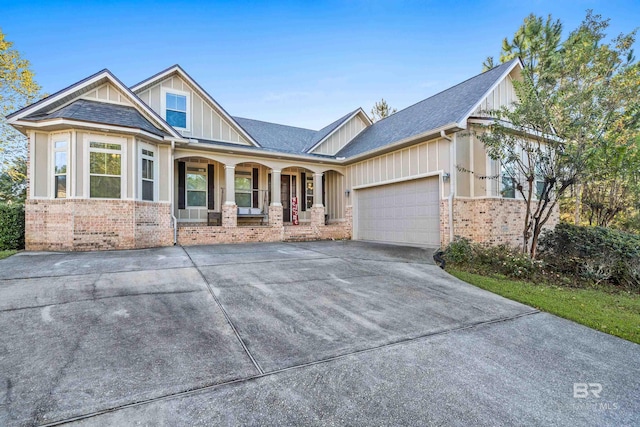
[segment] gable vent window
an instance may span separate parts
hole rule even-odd
[[[185,130],[189,130],[189,106],[190,102],[188,93],[185,92],[167,91],[164,94],[164,116],[166,121],[175,128]]]

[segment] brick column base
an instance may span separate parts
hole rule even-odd
[[[349,205],[345,207],[345,220],[346,224],[345,225],[349,233],[349,237],[347,238],[351,239],[353,235],[353,210],[352,205]]]
[[[311,210],[311,226],[314,227],[324,227],[325,225],[325,208],[323,207],[312,207]]]
[[[222,227],[229,228],[233,228],[237,227],[237,205],[228,205],[224,204],[222,207]]]
[[[269,213],[269,225],[272,227],[283,227],[283,206],[279,206],[269,206],[268,215]]]

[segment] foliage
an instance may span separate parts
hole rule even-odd
[[[0,250],[0,260],[7,258],[13,255],[18,251],[14,250]]]
[[[16,159],[26,159],[26,138],[16,130],[6,123],[6,115],[20,108],[33,102],[39,98],[41,89],[34,79],[34,75],[30,68],[30,64],[28,60],[22,58],[19,52],[12,48],[13,43],[7,40],[4,33],[0,30],[0,170],[14,166]]]
[[[573,276],[580,280],[598,283],[605,282],[617,286],[636,291],[640,291],[640,236],[601,227],[583,227],[561,223],[552,231],[546,231],[543,235],[540,242],[540,252],[549,267],[558,273]]]
[[[640,81],[631,48],[635,39],[635,33],[617,36],[612,43],[604,43],[608,21],[588,10],[586,19],[561,42],[561,22],[530,15],[516,33],[512,41],[504,40],[500,60],[504,62],[518,56],[523,62],[522,81],[513,82],[519,101],[513,105],[489,113],[497,119],[479,137],[484,143],[490,157],[502,163],[502,174],[511,180],[514,188],[527,203],[523,229],[523,250],[535,259],[539,236],[560,201],[571,187],[582,181],[586,182],[595,159],[602,155],[601,146],[620,144],[620,135],[624,134],[630,142],[634,133],[625,130],[633,121],[637,105],[637,95],[632,88]],[[624,145],[619,150],[611,149],[617,153],[624,152]]]
[[[474,243],[464,238],[456,238],[457,239],[445,249],[443,256],[447,263],[466,268],[476,272],[492,274],[498,274],[514,278],[521,278],[532,279],[543,273],[542,264],[540,261],[534,261],[525,254],[506,246],[491,246],[489,247]]]
[[[26,162],[24,158],[15,158],[15,164],[6,169],[4,172],[0,173],[0,202],[13,203],[24,203],[26,196]]]
[[[376,102],[371,110],[371,118],[373,122],[375,122],[385,118],[397,112],[397,109],[389,107],[389,106],[383,97],[380,101]]]
[[[491,277],[487,277],[455,269],[448,270],[452,275],[471,284],[505,297],[601,331],[640,344],[640,297],[636,294],[621,292],[612,293],[600,288],[590,289],[580,289],[533,283],[525,281]]]
[[[7,250],[20,249],[24,248],[25,223],[24,206],[19,204],[8,204],[0,203],[0,250]]]

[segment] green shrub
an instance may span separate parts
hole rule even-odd
[[[504,245],[488,247],[473,243],[464,238],[457,238],[444,251],[444,258],[447,262],[478,273],[496,273],[507,277],[518,278],[531,279],[542,273],[542,262],[531,260],[528,255],[510,247]]]
[[[573,275],[579,280],[598,283],[609,283],[613,285],[635,290],[640,290],[640,236],[607,228],[578,226],[561,223],[554,230],[545,232],[541,237],[539,245],[539,254],[552,269],[563,274]]]
[[[20,249],[24,248],[25,223],[24,206],[20,204],[8,204],[0,203],[0,250],[7,250]]]

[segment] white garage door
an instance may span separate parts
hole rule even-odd
[[[362,240],[423,245],[436,247],[440,245],[439,194],[439,177],[432,177],[361,189],[356,191],[356,239]]]

